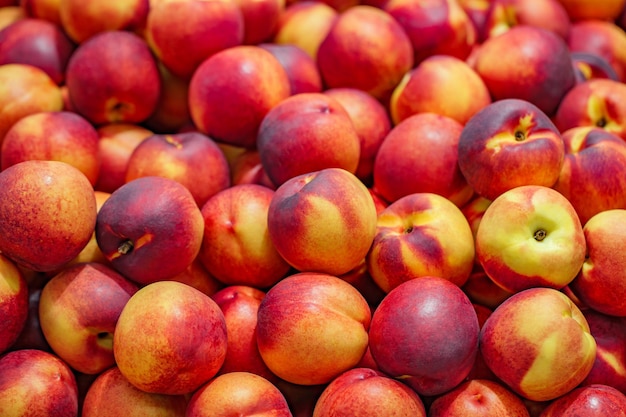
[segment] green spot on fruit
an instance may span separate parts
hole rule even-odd
[[[118,250],[117,250],[119,254],[124,255],[129,254],[134,248],[133,242],[129,240],[125,240],[127,241],[123,241],[118,247]]]
[[[534,232],[534,239],[538,241],[543,241],[547,235],[547,233],[545,230],[541,229],[538,230]]]

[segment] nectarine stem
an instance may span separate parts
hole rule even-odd
[[[516,131],[515,134],[515,140],[519,142],[523,141],[526,139],[526,135],[521,131]]]
[[[538,230],[534,232],[534,239],[538,241],[543,241],[547,234],[545,230],[541,229]]]
[[[133,250],[134,246],[132,242],[133,241],[127,240],[123,242],[118,246],[118,253],[125,255],[129,253]]]

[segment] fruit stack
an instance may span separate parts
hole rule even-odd
[[[476,416],[626,416],[626,0],[0,0],[0,416],[124,416],[467,417]]]

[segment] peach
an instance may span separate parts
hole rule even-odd
[[[127,162],[126,173],[126,182],[148,176],[159,176],[172,179],[184,185],[191,193],[198,207],[202,207],[209,198],[230,186],[230,170],[226,158],[214,140],[199,132],[183,132],[185,133],[161,134],[155,134],[148,137],[135,147]]]
[[[300,0],[288,5],[280,16],[274,37],[273,42],[280,45],[289,44],[296,45],[306,52],[312,59],[316,60],[319,47],[322,42],[328,33],[339,13],[336,9],[324,2],[316,1]]]
[[[360,139],[350,116],[339,101],[324,93],[302,93],[286,98],[269,111],[261,121],[256,140],[256,144],[263,167],[271,181],[278,187],[289,179],[312,172],[330,168],[340,168],[354,174],[358,166],[360,158]]]
[[[505,300],[510,297],[513,293],[498,286],[485,272],[479,264],[475,265],[474,269],[465,283],[461,288],[472,301],[473,302],[491,309],[495,309]]]
[[[9,349],[12,351],[24,349],[34,349],[47,352],[52,353],[52,349],[46,340],[41,329],[39,318],[39,301],[41,292],[43,287],[49,278],[45,273],[36,273],[36,279],[26,276],[26,280],[28,285],[28,310],[26,320],[21,331]],[[23,269],[17,268],[24,275]]]
[[[369,348],[374,359],[383,373],[406,384],[422,396],[437,396],[454,388],[464,380],[471,370],[478,352],[479,324],[476,312],[470,301],[458,286],[443,278],[432,276],[425,276],[401,284],[389,292],[374,312],[369,332]]]
[[[224,288],[224,284],[223,284],[210,274],[202,264],[197,256],[188,267],[184,271],[169,278],[167,280],[177,281],[188,285],[200,291],[209,296],[212,296],[220,290]]]
[[[594,215],[606,210],[621,208],[626,208],[626,142],[616,135],[597,127],[589,126],[585,127],[581,126],[569,129],[563,132],[562,136],[565,146],[565,157],[559,178],[553,187],[567,198],[574,207],[583,225]]]
[[[61,25],[65,32],[78,44],[82,43],[96,35],[108,31],[135,31],[140,33],[145,26],[150,6],[149,0],[90,0],[88,7],[81,0],[59,0],[58,11]]]
[[[374,160],[373,173],[373,185],[381,196],[386,200],[392,202],[413,193],[434,193],[446,198],[458,206],[464,205],[473,195],[474,191],[460,170],[457,150],[463,129],[463,125],[450,117],[428,112],[415,114],[405,119],[393,127],[383,140]]]
[[[268,223],[268,212],[274,193],[271,189],[255,184],[241,184],[230,187],[216,194],[202,206],[201,211],[204,221],[204,230],[202,244],[198,258],[211,275],[226,285],[247,285],[257,288],[267,288],[275,284],[289,272],[290,266],[280,255],[271,239]]]
[[[175,75],[159,61],[158,66],[161,78],[161,93],[155,109],[147,119],[141,124],[145,127],[157,133],[170,133],[175,132],[191,124],[191,116],[189,107],[188,94],[189,80],[183,78]]]
[[[387,293],[404,282],[430,275],[438,276],[446,279],[458,286],[462,286],[468,280],[473,268],[475,255],[473,235],[468,223],[460,209],[449,200],[436,194],[428,193],[414,193],[406,196],[392,203],[378,215],[375,237],[366,258],[369,272],[376,283]]]
[[[61,27],[60,8],[60,4],[61,0],[19,0],[20,6],[27,16],[35,18],[49,21]]]
[[[186,80],[190,79],[194,72],[203,61],[218,52],[243,43],[244,37],[244,19],[241,9],[235,1],[210,1],[187,0],[183,1],[163,1],[152,7],[147,17],[146,30],[146,39],[151,49],[159,60],[172,74]]]
[[[588,126],[599,127],[626,140],[626,107],[625,103],[626,93],[626,84],[612,79],[592,79],[576,85],[564,96],[553,118],[554,122],[561,132],[575,127]]]
[[[101,125],[114,122],[137,123],[145,121],[157,107],[161,89],[161,80],[156,60],[144,40],[131,32],[118,30],[99,33],[78,46],[68,62],[66,76],[69,98],[76,111],[96,125]]]
[[[231,184],[233,185],[252,184],[261,185],[272,190],[277,188],[269,178],[262,164],[258,150],[254,149],[245,149],[242,153],[236,156],[230,161],[231,175]]]
[[[71,260],[86,246],[92,235],[96,222],[97,209],[93,189],[87,178],[79,170],[64,162],[31,160],[19,163],[0,172],[0,252],[21,266],[43,272],[55,270]]]
[[[75,45],[67,36],[60,27],[53,23],[42,19],[30,18],[23,18],[0,31],[0,65],[12,63],[18,63],[31,65],[41,69],[56,83],[62,85],[65,79],[65,71],[70,57],[75,49]]]
[[[574,21],[571,28],[570,34],[567,41],[569,49],[574,53],[581,53],[581,52],[594,54],[605,60],[614,70],[618,77],[619,81],[626,82],[626,32],[613,21],[593,20]]]
[[[563,97],[577,83],[568,45],[564,39],[551,31],[530,25],[517,25],[499,35],[489,38],[479,46],[475,53],[472,66],[485,83],[494,100],[513,98],[525,100],[533,104],[549,116],[553,115]],[[517,48],[510,48],[513,43]]]
[[[478,40],[476,30],[472,21],[457,0],[437,0],[425,2],[418,0],[388,0],[382,5],[382,9],[392,15],[401,25],[405,30],[411,41],[414,53],[414,64],[418,64],[427,57],[435,55],[449,55],[464,60],[468,57]]]
[[[361,413],[370,415],[408,417],[427,417],[423,402],[416,392],[401,382],[373,369],[363,368],[353,368],[343,373],[328,384],[317,401],[313,413],[313,417],[346,417]]]
[[[277,378],[269,369],[261,357],[257,344],[257,316],[259,307],[265,295],[265,291],[245,285],[233,285],[223,288],[210,297],[217,303],[225,317],[228,339],[228,343],[226,355],[224,362],[217,375],[233,372],[249,372],[260,376],[271,382],[276,382]]]
[[[245,415],[263,417],[292,417],[291,412],[284,396],[276,386],[266,379],[258,375],[247,372],[231,372],[214,378],[198,389],[190,398],[186,413],[186,417],[198,417],[205,416],[226,417],[234,415]]]
[[[27,64],[5,64],[0,67],[0,110],[0,144],[6,133],[16,121],[27,115],[44,111],[59,111],[63,109],[63,100],[61,89],[47,73],[41,69]]]
[[[189,103],[192,120],[198,130],[219,142],[250,148],[254,148],[260,124],[267,113],[275,106],[290,95],[290,82],[286,72],[278,60],[268,51],[258,46],[241,45],[229,48],[216,53],[201,63],[194,73],[189,86]]]
[[[480,333],[480,351],[487,365],[499,379],[519,395],[532,401],[549,401],[567,393],[579,385],[590,372],[596,356],[596,343],[589,330],[589,326],[582,313],[565,294],[552,288],[538,287],[521,291],[511,296],[493,311],[483,326]]]
[[[594,384],[594,385],[576,388],[551,402],[542,412],[540,417],[564,417],[581,415],[588,416],[604,416],[613,415],[617,416],[625,414],[626,404],[626,395],[613,387],[600,384]]]
[[[257,45],[261,43],[271,41],[277,30],[279,21],[286,7],[286,0],[235,0],[235,4],[237,4],[241,10],[243,18],[243,24],[244,30],[243,43],[250,45]]]
[[[323,93],[330,96],[339,102],[346,111],[353,123],[360,141],[360,151],[359,162],[354,174],[366,184],[371,184],[373,172],[374,162],[379,149],[383,141],[391,129],[391,121],[385,106],[371,95],[362,90],[346,87],[344,88],[326,88]]]
[[[258,46],[268,51],[279,61],[287,73],[290,83],[290,91],[291,95],[301,93],[322,92],[323,86],[321,76],[316,61],[299,46],[292,44],[266,43],[262,43]]]
[[[187,406],[187,399],[182,395],[170,395],[147,393],[133,386],[121,373],[116,365],[98,374],[85,393],[81,416],[86,417],[96,417],[105,415],[109,417],[126,417],[140,414],[146,417],[184,417]]]
[[[577,275],[584,263],[586,252],[585,236],[576,212],[569,201],[559,193],[551,188],[539,186],[520,186],[506,192],[495,199],[486,210],[479,225],[475,241],[478,259],[486,274],[500,287],[510,292],[516,292],[529,288],[539,286],[560,289],[569,284]]]
[[[153,135],[154,132],[138,124],[130,123],[110,123],[98,127],[97,131],[100,138],[98,144],[101,161],[100,172],[98,179],[95,185],[95,190],[111,193],[126,183],[126,174],[129,158],[135,148],[146,138]]]
[[[558,179],[563,165],[565,146],[560,132],[545,112],[531,102],[520,99],[503,99],[495,101],[478,112],[465,124],[458,140],[458,165],[463,176],[476,193],[490,200],[515,187],[531,185],[550,187],[554,185]]]
[[[559,0],[493,0],[486,14],[482,37],[487,38],[498,35],[513,27],[519,25],[527,25],[542,28],[553,32],[565,40],[568,40],[572,24],[565,8]]]
[[[607,315],[590,309],[581,310],[587,321],[592,335],[596,341],[597,349],[596,358],[592,368],[586,378],[582,381],[581,386],[587,386],[597,384],[607,385],[619,390],[622,393],[626,394],[626,375],[624,371],[626,368],[626,345],[624,342],[624,335],[626,335],[626,318]]]
[[[396,125],[413,114],[430,112],[449,117],[463,125],[477,112],[491,103],[490,93],[482,79],[467,62],[452,56],[444,55],[427,57],[407,73],[393,91],[389,105],[392,120]]]
[[[181,395],[191,394],[216,375],[224,361],[227,349],[227,331],[224,316],[219,307],[210,297],[190,286],[176,281],[159,281],[147,285],[138,290],[128,301],[121,312],[114,332],[113,347],[114,357],[121,373],[135,387],[146,392],[158,394]]]
[[[112,347],[113,335],[117,320],[123,308],[130,298],[138,289],[136,285],[105,265],[94,263],[83,263],[67,267],[50,279],[44,286],[40,296],[39,305],[40,326],[47,341],[55,353],[73,369],[86,374],[99,374],[115,364]]]
[[[593,0],[558,0],[565,8],[571,20],[575,21],[592,19],[607,20],[613,20],[618,18],[626,5],[626,0],[608,0],[598,3]]]
[[[18,5],[11,5],[0,7],[0,30],[8,26],[17,21],[28,17],[28,15],[24,9],[24,8]]]
[[[367,254],[375,235],[377,213],[369,191],[358,178],[349,172],[338,168],[329,168],[294,177],[283,184],[275,191],[270,202],[267,214],[267,226],[270,239],[278,252],[291,266],[302,272],[322,272],[334,275],[344,274],[359,265]]]
[[[0,354],[6,352],[19,338],[26,325],[29,313],[29,289],[28,284],[24,276],[15,264],[15,263],[0,253],[0,315],[5,318],[0,325]]]
[[[155,176],[149,176],[133,180],[114,191],[104,203],[98,213],[95,231],[98,245],[114,269],[126,277],[140,284],[146,284],[172,277],[184,271],[194,260],[199,252],[202,241],[204,223],[201,212],[189,190],[177,181],[167,178]]]
[[[529,417],[530,415],[523,401],[516,394],[499,382],[481,379],[476,379],[464,382],[452,390],[436,398],[429,408],[429,417],[448,417],[461,415],[465,417],[477,416]]]
[[[29,160],[51,160],[64,162],[76,168],[85,175],[92,185],[96,184],[100,171],[99,136],[95,128],[84,118],[78,114],[66,111],[56,111],[54,112],[40,112],[23,117],[12,126],[6,134],[1,146],[0,157],[0,166],[2,170],[21,162]]]
[[[585,260],[579,273],[570,284],[570,288],[583,304],[600,313],[617,316],[626,316],[626,303],[624,299],[626,295],[626,258],[623,253],[622,248],[626,241],[626,209],[609,209],[592,216],[586,223],[583,228],[587,249]]]
[[[0,415],[8,417],[28,416],[32,415],[69,417],[78,416],[78,397],[76,380],[69,366],[54,354],[34,349],[23,349],[7,353],[0,358]]]
[[[596,52],[571,52],[571,55],[574,66],[577,79],[577,84],[591,79],[600,78],[606,78],[617,81],[620,81],[618,74],[610,63]]]
[[[390,14],[382,9],[366,5],[356,5],[340,13],[321,43],[317,52],[317,63],[323,80],[327,88],[348,87],[360,89],[383,101],[387,100],[404,75],[413,65],[413,50],[410,39],[401,24]]]
[[[322,273],[309,273],[303,272],[286,277],[275,285],[267,292],[258,309],[257,342],[261,357],[271,371],[280,378],[292,383],[302,385],[318,385],[328,383],[342,373],[356,366],[364,355],[368,344],[368,332],[371,316],[371,311],[365,299],[353,286],[335,276]]]

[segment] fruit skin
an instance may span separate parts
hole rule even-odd
[[[370,308],[363,296],[351,285],[335,276],[321,273],[303,272],[286,277],[268,290],[259,307],[257,327],[257,343],[262,359],[275,375],[288,382],[301,385],[319,385],[328,383],[337,376],[357,365],[365,353],[368,343],[368,333],[371,317]]]
[[[31,160],[19,163],[8,168],[0,173],[0,251],[19,265],[37,271],[47,272],[55,270],[71,260],[86,246],[94,230],[97,211],[93,189],[87,178],[79,170],[64,162]]]
[[[565,146],[560,132],[545,112],[529,101],[518,99],[503,99],[494,102],[480,110],[465,124],[458,140],[458,161],[460,170],[467,182],[479,195],[492,200],[504,192],[518,186],[530,185],[553,186],[558,179],[563,165]]]
[[[395,88],[390,99],[389,108],[392,119],[395,125],[412,115],[425,112],[430,112],[449,117],[464,125],[477,112],[492,102],[489,91],[483,81],[469,63],[453,56],[443,55],[437,55],[428,57],[406,73],[401,81]]]
[[[564,96],[553,118],[555,124],[560,131],[564,132],[575,127],[588,126],[601,128],[626,140],[626,84],[612,79],[592,79],[576,85]]]
[[[541,28],[525,25],[518,25],[497,36],[489,38],[479,46],[473,58],[473,67],[483,80],[489,90],[494,101],[509,98],[515,98],[528,101],[535,105],[549,116],[553,116],[563,96],[577,83],[570,53],[566,41],[553,32]],[[517,48],[509,48],[512,43],[520,46]]]
[[[6,352],[18,339],[25,327],[29,312],[29,292],[28,284],[24,276],[14,263],[9,259],[0,253],[0,315],[3,319],[0,325],[0,354]]]
[[[53,23],[45,20],[26,17],[17,21],[0,31],[0,65],[12,63],[28,64],[39,68],[46,72],[54,82],[61,86],[65,80],[65,71],[69,58],[75,49],[75,45],[59,27]]]
[[[391,121],[385,106],[379,101],[369,94],[361,90],[354,88],[326,88],[323,93],[330,96],[339,102],[344,108],[352,121],[360,141],[360,146],[359,161],[355,173],[358,178],[367,185],[372,183],[372,179],[374,163],[377,154],[383,141],[391,129]]]
[[[457,1],[445,0],[438,0],[426,2],[418,0],[390,0],[384,2],[380,7],[394,17],[406,31],[411,41],[414,52],[414,64],[418,64],[426,58],[435,55],[449,55],[464,60],[469,56],[477,41],[477,34],[471,20]]]
[[[341,168],[354,174],[357,170],[360,158],[360,138],[349,115],[340,102],[328,95],[321,93],[301,93],[285,99],[270,110],[261,122],[256,143],[262,165],[273,184],[279,186],[293,177],[328,168]],[[282,161],[278,165],[275,161]]]
[[[257,288],[268,288],[287,275],[291,267],[281,256],[271,240],[268,228],[268,211],[275,191],[263,186],[254,184],[242,184],[230,187],[214,195],[202,206],[201,211],[204,221],[204,231],[200,251],[197,258],[214,278],[227,285],[247,285]]]
[[[321,92],[324,88],[320,73],[316,62],[307,52],[297,45],[291,44],[282,44],[267,42],[257,45],[270,52],[281,64],[285,70],[290,81],[290,89],[291,95],[300,93]]]
[[[564,293],[544,286],[521,291],[511,296],[495,309],[483,325],[480,335],[480,350],[487,365],[497,377],[516,393],[532,401],[549,401],[567,393],[580,384],[591,370],[596,356],[596,343],[589,330],[589,326],[582,313]]]
[[[313,60],[317,60],[317,53],[320,46],[340,12],[324,2],[310,1],[298,1],[288,5],[279,18],[273,42],[281,45],[290,44],[298,46],[306,52]]]
[[[252,415],[262,417],[291,417],[292,415],[285,397],[275,385],[261,376],[247,372],[231,372],[214,378],[198,389],[190,398],[186,413],[186,417],[195,417],[208,416],[225,417],[235,415]]]
[[[433,276],[424,276],[401,284],[389,292],[374,312],[369,331],[369,347],[373,358],[382,372],[407,384],[421,396],[436,396],[450,390],[462,382],[472,369],[478,350],[479,323],[475,310],[470,301],[460,288],[447,280]]]
[[[113,122],[140,123],[146,120],[156,108],[161,90],[161,81],[157,63],[144,39],[128,31],[108,31],[97,34],[78,46],[68,62],[66,73],[66,83],[71,102],[77,112],[97,126]]]
[[[191,132],[152,135],[146,138],[134,148],[128,160],[126,170],[126,183],[144,176],[160,176],[172,179],[185,186],[191,193],[198,207],[202,207],[207,200],[220,191],[227,189],[230,185],[230,171],[227,160],[215,141],[200,132]]]
[[[121,313],[114,331],[113,349],[116,362],[121,372],[135,387],[150,393],[176,395],[190,394],[216,375],[224,361],[227,349],[227,331],[224,316],[218,305],[207,295],[186,284],[174,281],[158,281],[145,286],[136,292],[127,303]]]
[[[43,111],[59,111],[63,109],[63,101],[61,89],[47,73],[39,68],[25,64],[6,64],[0,66],[0,106],[3,110],[0,114],[0,144],[6,133],[15,122],[27,115]]]
[[[99,136],[95,128],[84,118],[76,113],[67,111],[57,111],[53,112],[40,112],[26,116],[17,121],[8,131],[2,143],[0,154],[0,166],[2,170],[25,160],[55,160],[65,162],[80,170],[88,179],[92,186],[97,182],[100,172]]]
[[[98,246],[113,268],[126,277],[140,284],[145,284],[172,277],[184,271],[193,261],[199,252],[202,241],[203,227],[202,215],[191,194],[183,185],[169,178],[151,176],[139,178],[127,183],[112,193],[99,210],[95,230]]]
[[[187,399],[182,395],[173,395],[153,394],[142,391],[133,386],[121,373],[116,365],[97,375],[87,390],[82,407],[82,417],[91,417],[105,416],[114,417],[125,417],[139,415],[147,417],[184,417],[187,406]]]
[[[383,291],[388,292],[407,281],[430,275],[444,278],[460,287],[468,280],[473,268],[475,255],[473,234],[467,221],[460,209],[444,197],[430,193],[414,193],[406,196],[392,203],[378,215],[376,233],[366,258],[369,273],[377,284]]]
[[[94,0],[87,6],[79,0],[61,0],[58,9],[61,26],[74,42],[80,44],[97,35],[109,31],[124,31],[141,33],[145,26],[150,7],[150,0]]]
[[[271,199],[267,214],[267,224],[270,240],[283,259],[293,267],[302,272],[322,272],[334,275],[339,275],[348,272],[360,264],[367,254],[375,234],[377,215],[373,200],[368,190],[356,176],[340,168],[329,168],[294,177],[278,187]]]
[[[591,217],[603,211],[613,209],[626,208],[626,142],[616,135],[599,128],[590,126],[584,127],[573,127],[563,132],[562,136],[565,146],[565,154],[564,161],[559,178],[553,187],[567,198],[575,209],[582,224],[585,225]]]
[[[583,304],[596,311],[604,314],[622,317],[626,315],[626,303],[624,299],[626,295],[626,257],[623,248],[626,243],[626,209],[613,209],[603,211],[590,218],[583,228],[587,249],[587,254],[581,270],[573,281],[569,284],[572,291]]]
[[[600,384],[596,384],[588,386],[580,387],[576,388],[551,402],[541,413],[539,417],[564,417],[587,416],[626,416],[626,395],[613,387]]]
[[[413,65],[413,50],[410,39],[401,24],[388,13],[382,9],[366,5],[356,5],[340,13],[317,50],[317,63],[324,83],[329,88],[347,87],[360,89],[370,94],[377,99],[386,102],[394,89],[404,75]]]
[[[477,259],[487,275],[498,285],[508,291],[515,292],[538,286],[560,289],[569,284],[577,275],[585,261],[586,245],[584,233],[576,212],[567,199],[551,188],[539,186],[520,186],[512,189],[502,194],[492,202],[483,215],[475,238]]]
[[[573,23],[571,29],[568,39],[568,46],[573,53],[590,53],[596,55],[607,62],[615,72],[617,76],[617,80],[622,82],[626,81],[626,33],[614,21],[592,20],[577,21]]]
[[[569,16],[572,21],[578,21],[590,19],[607,20],[613,20],[618,18],[623,10],[626,3],[624,0],[608,0],[601,3],[594,2],[593,0],[558,0],[565,8]]]
[[[255,45],[241,45],[226,49],[216,53],[201,63],[192,76],[189,86],[189,104],[192,121],[199,131],[219,142],[249,148],[255,148],[260,124],[267,112],[290,95],[290,83],[287,73],[278,60],[267,50]]]
[[[97,131],[99,135],[99,152],[101,160],[100,172],[97,183],[95,185],[95,189],[104,192],[111,193],[126,183],[126,172],[130,156],[135,148],[146,138],[153,135],[154,132],[138,124],[132,123],[110,123],[98,127]]]
[[[46,340],[57,355],[76,371],[87,374],[99,374],[115,364],[112,345],[113,334],[117,320],[125,304],[138,289],[137,285],[128,280],[107,266],[96,263],[81,263],[64,269],[49,280],[43,288],[39,302],[39,322]]]
[[[265,291],[245,285],[230,285],[221,289],[211,296],[223,312],[226,323],[228,338],[228,344],[226,356],[223,364],[217,375],[233,372],[249,372],[261,376],[274,384],[278,378],[271,372],[261,357],[257,345],[257,316],[259,307],[265,295]]]
[[[359,413],[366,415],[389,415],[411,417],[426,417],[424,405],[418,394],[400,381],[390,378],[381,372],[367,368],[353,368],[340,375],[329,383],[321,394],[315,405],[313,417],[324,417],[328,416],[343,417],[353,416]]]
[[[459,168],[458,151],[459,141],[464,125],[449,117],[430,112],[415,114],[396,124],[383,140],[374,160],[373,173],[373,186],[385,200],[392,202],[413,193],[434,193],[446,198],[458,206],[465,204],[475,192],[468,183]],[[438,155],[436,159],[432,158],[434,154]],[[429,149],[428,153],[423,151]]]
[[[24,349],[10,352],[0,357],[0,415],[8,417],[35,416],[45,416],[74,417],[78,415],[78,391],[75,377],[68,365],[54,354],[34,349]]]
[[[429,417],[448,417],[461,415],[465,417],[478,416],[531,417],[521,398],[499,382],[481,379],[474,379],[464,382],[452,390],[436,398],[429,408]]]
[[[145,37],[148,44],[155,55],[172,74],[186,80],[190,79],[194,72],[203,61],[216,53],[231,47],[242,45],[244,38],[244,19],[241,8],[234,2],[185,0],[181,2],[163,1],[152,7],[147,17]]]

